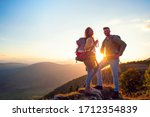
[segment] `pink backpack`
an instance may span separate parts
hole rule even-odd
[[[86,43],[86,39],[84,38],[80,38],[80,39],[76,41],[77,46],[76,53],[76,59],[75,57],[76,61],[84,62],[84,61],[86,58],[86,53],[84,49],[85,43]]]
[[[84,48],[86,42],[86,38],[80,38],[80,39],[76,41],[77,47],[75,54],[76,52],[76,59],[75,57],[76,61],[84,62],[86,58],[90,57],[91,53],[91,51],[95,46],[98,42],[98,41],[93,42],[95,43],[94,46],[91,47],[90,51],[85,51]]]

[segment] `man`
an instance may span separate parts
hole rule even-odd
[[[123,54],[123,50],[124,51],[126,47],[126,43],[120,39],[121,38],[117,35],[111,35],[110,32],[111,32],[109,27],[104,27],[103,30],[106,37],[103,41],[101,48],[101,50],[100,50],[103,55],[104,53],[104,58],[99,64],[99,68],[100,70],[105,67],[105,66],[110,65],[112,72],[114,87],[114,93],[112,94],[112,98],[118,98],[119,96],[119,82],[118,73],[119,57]],[[100,86],[95,86],[98,87]],[[101,76],[102,78],[102,75]]]

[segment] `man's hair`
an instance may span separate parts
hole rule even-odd
[[[108,27],[103,27],[103,30],[107,29],[111,29]]]

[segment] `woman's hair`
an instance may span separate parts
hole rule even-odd
[[[85,36],[86,38],[94,36],[93,35],[92,33],[92,35],[90,34],[89,33],[90,30],[94,31],[93,30],[91,27],[87,27],[85,31]]]

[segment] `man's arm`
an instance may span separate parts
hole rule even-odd
[[[105,44],[104,46],[104,42],[103,40],[102,45],[100,49],[100,53],[104,54],[104,50]]]
[[[123,53],[127,45],[123,40],[120,40],[122,39],[118,36],[116,36],[114,40],[116,43],[120,45],[120,49],[118,54],[120,57]]]
[[[121,46],[119,53],[120,57],[122,55],[127,45],[123,40]]]

